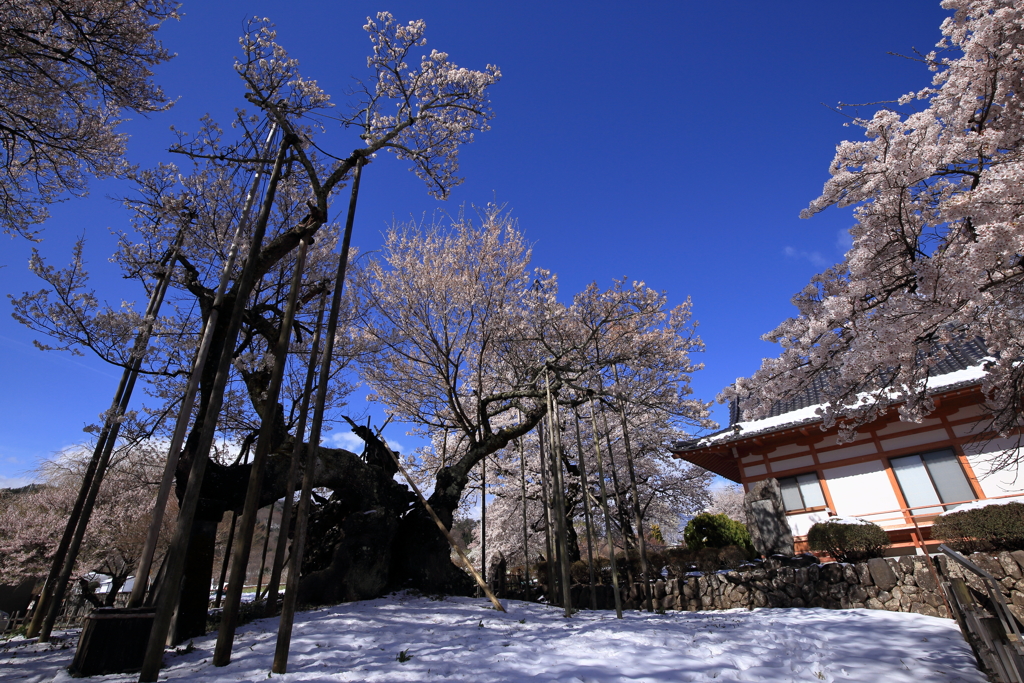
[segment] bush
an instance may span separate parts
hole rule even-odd
[[[853,523],[838,521],[815,522],[808,532],[808,541],[812,550],[824,551],[840,562],[855,562],[883,556],[885,549],[891,545],[888,535],[879,525],[871,523]]]
[[[723,548],[729,546],[737,546],[745,550],[749,553],[753,553],[753,547],[749,533],[743,524],[734,520],[723,514],[701,513],[689,521],[684,530],[684,539],[689,550],[697,551],[707,548]]]
[[[982,551],[1017,550],[1024,549],[1024,504],[1015,502],[946,513],[937,518],[931,532],[932,538],[944,542],[956,550],[967,553]]]

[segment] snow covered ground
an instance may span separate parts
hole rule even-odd
[[[401,594],[297,614],[288,674],[274,677],[292,681],[407,681],[446,680],[475,682],[576,681],[590,682],[745,681],[769,682],[858,681],[878,683],[961,681],[984,683],[986,678],[976,669],[972,655],[954,621],[913,614],[866,610],[771,609],[655,614],[631,612],[618,622],[612,612],[583,611],[566,620],[560,609],[509,600],[506,615],[495,611],[486,600],[455,598],[437,600]],[[216,634],[194,641],[195,651],[179,654],[169,649],[160,679],[209,683],[267,680],[275,644],[277,619],[255,621],[239,628],[232,663],[219,669],[210,664]],[[74,655],[75,633],[45,647],[19,638],[0,645],[0,681],[71,681],[65,669]],[[103,681],[136,681],[135,675],[104,676]],[[403,650],[410,659],[399,662]]]

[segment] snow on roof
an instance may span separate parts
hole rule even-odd
[[[822,401],[755,420],[736,421],[727,428],[698,439],[678,442],[671,449],[678,452],[693,450],[730,442],[758,435],[821,421],[825,406]],[[980,383],[986,373],[985,366],[986,362],[993,359],[984,356],[979,364],[953,369],[930,377],[928,383],[929,393],[945,392]],[[808,392],[813,392],[817,397],[818,389],[813,386]]]

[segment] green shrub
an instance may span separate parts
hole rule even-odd
[[[727,515],[721,514],[701,513],[689,521],[684,530],[684,539],[688,549],[698,551],[704,548],[723,548],[729,546],[738,546],[752,554],[753,549],[749,533],[743,524],[731,519]]]
[[[932,538],[944,542],[956,550],[967,553],[981,551],[1017,550],[1024,549],[1024,504],[1014,503],[998,504],[962,511],[955,511],[944,514],[937,518],[931,532]]]
[[[836,560],[842,562],[855,562],[883,556],[885,549],[891,545],[888,535],[879,525],[871,523],[847,523],[836,521],[817,522],[809,529],[807,539],[812,550],[826,552]]]

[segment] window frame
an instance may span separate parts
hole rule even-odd
[[[785,509],[785,498],[783,497],[783,506],[787,515],[812,513],[825,511],[829,509],[828,502],[825,496],[825,492],[820,473],[816,469],[798,474],[775,478],[779,483],[781,492],[784,481],[791,480],[797,483],[797,492],[799,493],[802,503],[806,504],[802,491],[799,488],[799,477],[809,475],[814,475],[824,504],[822,505],[801,508],[792,510]]]
[[[948,452],[953,455],[960,472],[974,500],[978,500],[979,496],[964,465],[961,456],[953,445],[945,447],[929,449],[930,450],[887,457],[886,463],[898,488],[900,496],[908,509],[907,513],[914,517],[927,516],[933,516],[956,508],[963,501],[956,501],[948,502],[944,501],[939,487],[936,482],[932,472],[924,457],[938,453]],[[905,487],[897,472],[897,468],[893,466],[893,461],[914,456],[920,458],[921,465],[937,499],[938,503],[921,506],[910,506]],[[934,508],[941,508],[941,512],[935,512]],[[916,510],[910,510],[911,507],[923,508]]]

